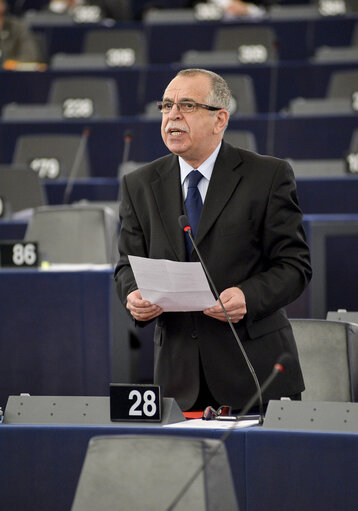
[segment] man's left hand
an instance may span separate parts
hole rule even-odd
[[[232,323],[237,323],[243,318],[247,311],[246,307],[246,303],[244,294],[240,288],[236,287],[233,287],[226,289],[220,294],[220,298],[223,304]],[[227,322],[227,318],[221,306],[219,301],[217,301],[217,305],[204,310],[203,313],[218,320],[222,321]]]

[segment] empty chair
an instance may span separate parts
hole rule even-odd
[[[343,159],[322,159],[312,160],[308,159],[296,160],[288,159],[293,169],[296,178],[300,178],[335,177],[342,176],[346,175],[345,163]]]
[[[87,205],[52,206],[36,208],[28,225],[25,235],[25,240],[39,243],[40,260],[52,263],[75,264],[113,264],[113,248],[116,241],[118,226],[118,219],[110,208],[89,204]]]
[[[329,311],[327,314],[327,320],[341,321],[358,324],[358,311],[348,311],[344,309],[339,309],[336,311]]]
[[[48,99],[48,103],[62,105],[63,117],[68,118],[113,118],[118,116],[119,112],[119,97],[116,83],[114,79],[106,78],[90,77],[78,77],[56,78],[52,81]]]
[[[298,351],[306,388],[302,395],[302,400],[313,401],[324,401],[341,402],[358,401],[358,326],[351,323],[311,319],[290,319],[296,341]]]
[[[46,194],[41,180],[38,175],[31,170],[26,168],[13,167],[9,165],[0,165],[0,195],[13,213],[45,205],[47,202]]]
[[[84,140],[81,135],[63,134],[38,134],[34,135],[23,135],[19,137],[16,142],[13,159],[14,164],[26,165],[36,172],[37,172],[40,178],[50,179],[65,178],[69,177],[72,172],[76,173],[74,177],[86,177],[90,175],[89,157],[86,143],[83,145]]]
[[[194,66],[205,67],[221,67],[225,66],[229,67],[236,66],[240,64],[237,51],[235,50],[212,50],[208,51],[188,50],[182,54],[181,61],[181,65],[190,67]]]
[[[184,8],[182,9],[178,8],[172,9],[164,9],[151,8],[146,11],[143,16],[143,21],[147,24],[175,23],[176,24],[181,23],[196,22],[197,20],[195,12],[193,9]]]
[[[319,11],[317,5],[311,4],[305,5],[304,3],[303,5],[296,3],[298,4],[278,5],[270,5],[268,13],[270,18],[274,20],[278,19],[283,20],[302,20],[315,19],[320,16]]]
[[[358,152],[358,129],[356,129],[355,131],[354,129],[351,139],[350,146],[349,148],[350,152]]]
[[[88,447],[71,511],[112,511],[119,508],[123,511],[143,510],[154,511],[173,509],[175,500],[175,511],[194,510],[219,511],[237,511],[238,507],[234,491],[231,473],[225,446],[220,440],[187,438],[171,436],[143,435],[118,435],[92,438]],[[193,483],[184,491],[186,485],[197,472],[198,476],[193,479]],[[200,469],[205,461],[205,469]]]
[[[224,134],[224,140],[234,146],[238,147],[252,151],[257,151],[257,146],[255,136],[252,132],[241,130],[233,130],[227,129]]]
[[[1,115],[3,120],[9,121],[36,120],[63,120],[63,114],[61,105],[41,104],[21,104],[14,102],[13,103],[9,103],[3,106]]]
[[[129,67],[135,65],[143,65],[147,63],[147,48],[145,35],[143,31],[135,29],[94,29],[86,32],[84,37],[83,50],[83,54],[104,54],[108,66],[115,67]]]
[[[358,70],[342,70],[340,71],[334,71],[331,76],[328,85],[326,96],[330,98],[348,98],[352,100],[352,95],[358,91]]]
[[[270,27],[266,26],[244,27],[221,27],[217,29],[213,44],[213,50],[235,50],[238,56],[238,60],[243,64],[262,64],[277,61],[278,57],[277,44],[277,39],[274,30]]]
[[[55,13],[48,10],[40,10],[30,9],[25,11],[24,17],[27,23],[30,27],[34,26],[38,27],[39,26],[47,27],[56,26],[70,26],[74,24],[73,17],[68,13]]]
[[[288,113],[297,116],[314,116],[321,115],[319,116],[332,115],[345,115],[352,114],[352,103],[351,99],[338,97],[339,98],[304,98],[298,97],[290,101],[288,109]]]
[[[51,69],[56,70],[91,70],[95,69],[100,70],[106,70],[108,67],[105,56],[104,54],[76,54],[56,53],[51,57],[50,61],[50,65]]]
[[[248,75],[234,74],[223,74],[223,76],[227,82],[232,93],[232,102],[230,112],[231,116],[242,115],[254,115],[257,113],[256,98],[254,86],[252,78]]]
[[[335,47],[323,46],[316,49],[315,53],[312,59],[311,59],[313,63],[317,63],[354,62],[358,61],[358,46]]]
[[[161,112],[158,107],[157,102],[158,101],[151,101],[145,105],[145,108],[143,116],[150,119],[161,119],[162,116]]]
[[[118,170],[118,178],[121,179],[124,175],[129,174],[129,173],[146,164],[146,162],[139,162],[130,160],[120,164]]]

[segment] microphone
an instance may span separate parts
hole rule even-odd
[[[68,204],[70,197],[79,168],[82,161],[90,132],[89,128],[85,128],[82,133],[82,134],[75,156],[69,175],[67,183],[65,188],[63,200],[63,204]]]
[[[283,353],[278,359],[274,366],[272,371],[261,387],[260,392],[256,392],[244,408],[241,414],[236,417],[232,425],[228,429],[220,438],[220,442],[217,447],[213,450],[209,456],[194,473],[190,478],[171,503],[166,509],[166,511],[173,511],[177,505],[194,482],[197,478],[206,468],[213,459],[221,447],[232,433],[238,423],[250,409],[257,399],[279,374],[281,374],[292,365],[293,359],[292,355],[288,353]]]
[[[240,414],[236,418],[237,420],[241,418],[247,414],[266,389],[267,389],[276,378],[280,374],[284,373],[288,368],[292,366],[293,358],[291,354],[285,352],[280,356],[275,364],[271,373],[262,385],[259,392],[258,390],[254,395],[248,402],[242,410]]]
[[[129,157],[129,153],[131,144],[133,137],[132,131],[128,129],[124,133],[124,145],[122,161],[122,165],[128,161]]]
[[[120,202],[121,198],[121,181],[123,176],[126,172],[125,171],[125,163],[127,163],[129,159],[129,155],[131,144],[133,139],[133,135],[131,130],[127,129],[124,133],[124,144],[122,160],[118,168],[118,187],[117,202]]]
[[[260,387],[255,371],[248,357],[240,339],[224,306],[214,283],[207,269],[192,235],[190,224],[187,215],[181,215],[178,220],[180,227],[188,234],[194,248],[198,256],[205,273],[214,292],[216,298],[219,302],[222,308],[237,343],[245,360],[247,366],[251,374],[255,384],[257,390],[257,394],[259,401],[259,424],[262,425],[264,416],[263,407],[262,397],[262,393]]]

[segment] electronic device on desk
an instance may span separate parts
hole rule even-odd
[[[0,241],[0,267],[11,268],[33,268],[39,266],[39,258],[38,243],[34,242],[13,240]]]

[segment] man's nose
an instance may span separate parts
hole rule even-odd
[[[176,119],[182,116],[182,114],[180,110],[178,105],[174,103],[169,113],[169,118],[172,119]]]

